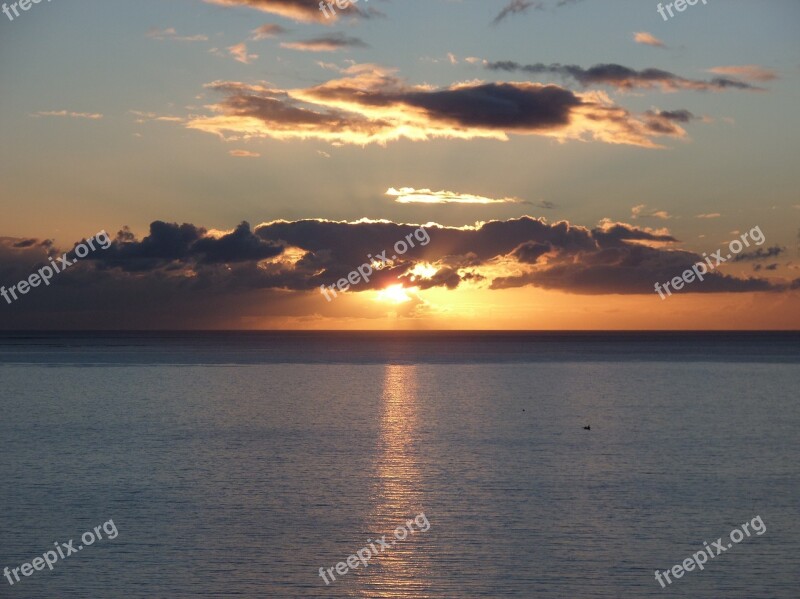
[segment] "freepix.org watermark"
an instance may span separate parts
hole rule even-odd
[[[3,3],[0,9],[11,21],[20,16],[19,10],[26,11],[30,10],[33,4],[38,4],[43,0],[20,0],[17,2],[13,2],[10,6],[6,3]],[[10,13],[13,12],[14,16]],[[51,0],[47,0],[49,3]]]
[[[31,288],[37,287],[42,283],[49,287],[51,278],[76,263],[79,259],[87,256],[89,252],[97,249],[94,244],[96,240],[101,250],[106,250],[111,244],[111,240],[106,231],[102,230],[93,237],[75,246],[72,251],[77,258],[70,261],[68,257],[70,252],[64,253],[58,260],[58,264],[51,256],[49,259],[50,265],[45,265],[26,279],[7,289],[3,286],[0,287],[0,295],[10,304],[18,299],[17,292],[23,295],[27,294]]]
[[[319,575],[327,585],[336,580],[333,570],[342,577],[351,569],[357,569],[361,564],[366,568],[370,559],[385,550],[394,546],[396,542],[405,540],[410,532],[413,536],[417,532],[412,525],[416,524],[420,532],[425,532],[430,529],[430,523],[423,511],[413,519],[409,519],[404,526],[398,526],[394,532],[394,540],[388,542],[385,535],[374,541],[370,539],[366,542],[369,544],[348,557],[346,561],[340,562],[334,567],[325,569],[321,567],[319,571]],[[331,580],[327,580],[329,575]]]
[[[420,227],[406,236],[404,240],[397,241],[394,245],[395,254],[388,258],[386,257],[387,249],[374,257],[368,253],[369,262],[363,264],[355,270],[350,272],[346,278],[342,278],[334,285],[329,286],[334,298],[338,296],[334,288],[338,288],[340,292],[344,292],[352,285],[356,285],[362,281],[367,282],[375,270],[379,270],[405,253],[411,248],[415,248],[414,238],[424,247],[430,242],[430,237],[425,227]],[[320,290],[328,302],[332,300],[325,285],[321,285]]]
[[[669,20],[665,13],[668,12],[670,18],[675,16],[672,9],[673,9],[673,5],[676,11],[681,12],[685,11],[689,6],[693,6],[700,2],[704,5],[707,5],[707,0],[675,0],[675,3],[667,3],[665,7],[662,3],[658,3],[656,10],[662,17],[664,21]]]
[[[82,545],[74,546],[75,541],[71,539],[66,543],[54,542],[55,550],[49,550],[40,557],[33,558],[30,562],[23,563],[20,567],[11,568],[5,567],[3,573],[9,584],[13,585],[21,581],[19,574],[25,577],[31,576],[34,571],[44,570],[45,566],[52,571],[55,564],[59,561],[76,553],[100,540],[103,540],[102,531],[106,534],[108,540],[114,540],[118,535],[118,530],[112,519],[101,525],[94,527],[93,531],[86,531],[81,537]]]
[[[336,0],[333,2],[328,2],[320,1],[319,6],[319,10],[324,14],[326,18],[330,19],[331,15],[327,12],[329,8],[333,15],[336,15],[336,12],[334,8],[334,5],[341,10],[343,10],[356,3],[360,0]]]
[[[709,558],[712,559],[731,548],[734,544],[738,544],[746,537],[751,536],[749,528],[752,527],[753,531],[759,536],[763,535],[766,531],[765,525],[760,515],[756,515],[750,522],[746,522],[739,526],[742,530],[736,528],[731,531],[729,537],[731,542],[724,544],[721,536],[709,546],[707,542],[703,542],[704,546],[703,550],[696,552],[690,557],[683,560],[682,564],[677,564],[670,569],[662,572],[655,570],[655,578],[663,588],[667,587],[661,577],[666,578],[667,584],[671,584],[670,573],[677,579],[682,577],[684,573],[693,571],[696,565],[702,571]]]
[[[734,239],[729,244],[729,252],[726,257],[722,257],[722,249],[712,253],[709,258],[704,251],[705,262],[699,262],[692,266],[691,270],[688,269],[678,276],[663,284],[663,290],[671,297],[672,293],[669,288],[670,284],[677,291],[681,290],[685,285],[693,282],[695,278],[702,282],[705,275],[740,252],[746,247],[750,247],[750,243],[747,238],[748,234],[758,247],[765,242],[765,237],[759,226],[757,226],[741,235],[740,239]],[[655,290],[663,300],[667,298],[662,291],[662,284],[655,282]],[[716,261],[712,265],[712,258]]]

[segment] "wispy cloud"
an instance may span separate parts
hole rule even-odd
[[[546,64],[540,63],[525,65],[512,61],[487,62],[486,68],[497,71],[518,72],[540,75],[549,75],[573,79],[586,88],[591,85],[607,85],[623,90],[660,88],[667,93],[682,90],[705,91],[723,91],[733,89],[756,91],[764,91],[764,89],[736,79],[717,77],[707,81],[684,78],[670,72],[655,68],[637,70],[618,64],[598,64],[586,69],[576,65]]]
[[[706,214],[699,214],[694,218],[703,219],[713,219],[721,217],[721,213],[708,213]]]
[[[511,15],[521,14],[527,12],[530,8],[541,9],[543,8],[542,2],[534,0],[511,0],[511,2],[504,7],[493,21],[493,24],[497,24],[507,17]]]
[[[385,195],[395,198],[395,202],[403,204],[415,203],[432,204],[487,204],[520,203],[520,199],[507,197],[505,198],[490,198],[482,196],[448,191],[433,191],[425,188],[419,189],[408,187],[404,187],[397,189],[392,187],[387,190]]]
[[[744,79],[764,82],[774,80],[779,78],[775,70],[757,65],[733,65],[731,66],[721,66],[708,69],[708,71],[715,74],[740,77]]]
[[[154,28],[147,32],[146,36],[158,40],[168,40],[188,42],[208,41],[208,36],[202,34],[189,36],[182,36],[178,34],[175,28],[160,29]]]
[[[244,42],[228,47],[229,54],[236,60],[245,64],[249,64],[258,58],[258,54],[249,54],[245,43]]]
[[[135,122],[140,124],[151,121],[170,122],[183,122],[186,120],[181,117],[165,115],[160,115],[153,112],[147,112],[135,110],[132,110],[128,112],[136,117]]]
[[[287,42],[281,43],[282,47],[299,51],[322,52],[332,52],[348,48],[363,48],[368,46],[361,39],[353,37],[349,37],[342,34],[336,34],[329,36],[324,36],[302,41]]]
[[[100,113],[94,113],[76,112],[64,110],[57,111],[41,111],[29,114],[33,117],[65,117],[97,120],[102,119],[104,115]]]
[[[668,220],[673,218],[666,210],[647,210],[645,203],[632,207],[631,212],[631,218],[635,219],[642,218],[654,218],[662,220]]]
[[[340,13],[365,18],[375,15],[374,11],[361,9],[351,2],[342,10],[335,5],[334,14],[330,17],[326,18],[320,10],[318,0],[205,0],[207,3],[230,7],[245,7],[280,16],[297,22],[330,24],[336,21]]]
[[[647,32],[636,32],[634,35],[634,41],[639,44],[649,45],[655,47],[665,48],[667,47],[665,43],[651,34]]]
[[[233,157],[252,158],[260,157],[262,155],[259,153],[246,150],[238,149],[228,151],[229,155]]]
[[[753,261],[762,260],[770,258],[774,258],[779,256],[786,251],[787,248],[776,245],[768,248],[759,248],[754,252],[742,253],[734,256],[732,262]]]
[[[277,24],[265,24],[252,31],[252,35],[250,39],[257,41],[270,38],[279,35],[287,33],[289,30]]]

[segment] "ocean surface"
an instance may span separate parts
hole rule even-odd
[[[113,520],[117,538],[104,538],[17,581],[0,576],[0,598],[36,599],[315,598],[471,599],[476,598],[800,598],[800,335],[795,333],[207,333],[73,334],[0,334],[0,568],[17,568],[72,538],[76,551],[83,533]],[[758,516],[766,532],[749,536],[662,588],[655,576],[690,557]],[[336,565],[423,513],[428,524],[341,576]],[[326,585],[319,570],[332,568],[336,580]]]

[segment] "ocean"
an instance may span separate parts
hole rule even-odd
[[[0,568],[10,569],[0,580],[1,598],[367,598],[430,599],[715,597],[796,599],[800,585],[800,333],[230,333],[4,333],[0,339]],[[75,552],[27,575],[19,567],[73,540]],[[655,576],[702,552],[709,556],[700,571],[696,560],[662,586]],[[365,548],[366,562],[346,559]],[[748,523],[739,543],[730,534]]]

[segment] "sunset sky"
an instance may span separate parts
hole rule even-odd
[[[164,329],[675,329],[800,328],[800,140],[797,111],[800,100],[800,2],[708,0],[663,21],[652,1],[512,0],[361,0],[328,19],[311,0],[59,0],[37,3],[11,20],[0,12],[0,285],[12,286],[103,229],[115,240],[10,304],[0,298],[0,328]],[[408,236],[422,224],[429,237],[371,278],[328,302],[318,287],[332,284]],[[687,269],[756,227],[764,238],[664,301],[653,288]]]

